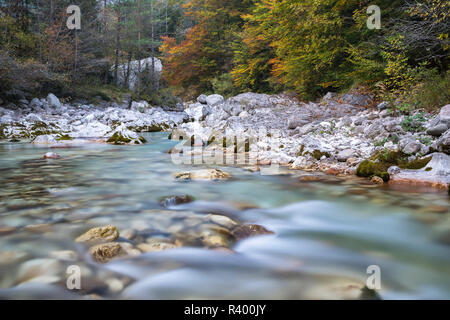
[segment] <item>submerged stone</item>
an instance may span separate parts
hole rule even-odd
[[[203,170],[198,170],[196,171],[179,173],[175,174],[175,179],[180,180],[190,181],[193,180],[201,180],[205,181],[226,180],[230,178],[231,176],[230,174],[222,171],[218,169],[205,169]]]

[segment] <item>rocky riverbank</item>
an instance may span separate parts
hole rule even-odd
[[[190,116],[191,122],[181,124],[178,128],[179,135],[190,137],[196,146],[202,145],[206,147],[226,140],[231,141],[254,141],[256,136],[256,143],[246,144],[246,151],[253,153],[257,160],[257,165],[269,165],[274,163],[294,169],[322,171],[329,174],[356,174],[367,178],[378,177],[385,181],[416,183],[446,188],[450,181],[450,159],[449,155],[450,137],[450,105],[443,107],[438,115],[419,111],[408,116],[393,113],[386,102],[374,107],[370,96],[355,94],[336,95],[329,93],[318,103],[302,103],[286,95],[271,96],[262,94],[246,93],[226,100],[217,95],[199,97],[197,103],[191,103],[185,111]],[[368,164],[374,168],[367,170],[362,170]]]
[[[394,114],[386,101],[375,107],[371,96],[358,94],[337,95],[329,93],[319,102],[303,103],[287,95],[272,95],[245,93],[225,100],[221,95],[199,96],[196,102],[188,103],[186,108],[174,111],[149,106],[146,102],[100,103],[96,105],[86,105],[79,103],[65,104],[52,94],[45,99],[22,100],[18,106],[12,105],[0,107],[0,138],[12,141],[27,139],[37,144],[45,144],[55,148],[91,142],[105,142],[115,144],[141,144],[147,142],[138,133],[143,132],[168,131],[176,130],[173,139],[182,138],[190,142],[187,148],[175,148],[172,153],[183,153],[188,156],[202,155],[204,151],[242,153],[256,161],[244,164],[256,172],[263,166],[276,164],[296,170],[320,171],[335,175],[357,175],[373,179],[375,183],[386,182],[416,183],[446,188],[450,182],[450,105],[444,106],[438,114],[417,111],[409,115]]]

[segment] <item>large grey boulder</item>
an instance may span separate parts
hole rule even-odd
[[[439,115],[440,123],[447,124],[447,125],[450,129],[450,104],[441,108],[440,114]]]
[[[127,87],[131,90],[135,90],[137,88],[139,72],[139,60],[135,60],[130,62],[129,68],[129,72],[128,85],[126,82],[128,70],[128,63],[122,64],[118,66],[118,84],[123,87]],[[145,59],[140,60],[141,68],[141,74],[145,73],[151,76],[153,64],[152,60],[154,62],[155,72],[154,77],[155,77],[154,81],[158,83],[162,73],[163,67],[162,63],[160,59],[150,57]],[[114,65],[111,71],[112,75],[116,74]]]
[[[428,134],[437,137],[439,137],[448,130],[448,125],[444,123],[439,123],[438,125],[431,127],[426,131],[427,133]]]
[[[399,146],[402,151],[406,154],[410,154],[413,155],[420,151],[422,148],[422,144],[419,142],[409,137],[407,137],[399,141]]]
[[[373,122],[371,125],[364,129],[364,134],[367,138],[372,139],[378,136],[384,132],[385,132],[384,128],[381,121],[378,120],[378,121]]]
[[[211,109],[209,106],[201,104],[202,103],[198,103],[194,104],[190,104],[188,108],[184,110],[187,115],[188,115],[190,119],[197,121],[202,121],[211,113]]]
[[[213,107],[221,104],[224,103],[224,97],[220,95],[216,94],[212,94],[214,95],[211,95],[206,98],[206,102],[209,106]]]
[[[299,127],[303,127],[304,126],[310,122],[310,115],[308,114],[296,114],[294,115],[293,115],[288,118],[288,124],[287,122],[288,129],[295,129]]]
[[[347,104],[358,106],[367,106],[372,102],[372,98],[368,95],[356,94],[345,94],[340,97],[340,102]]]
[[[243,93],[229,99],[228,98],[228,102],[233,103],[237,103],[243,106],[243,108],[247,110],[251,109],[260,108],[268,108],[272,105],[270,100],[271,96],[264,94],[260,94],[249,92],[247,93]]]
[[[450,156],[442,153],[434,153],[430,162],[424,168],[417,170],[397,170],[395,175],[391,176],[391,183],[407,183],[428,184],[433,186],[437,186],[447,188],[450,181]]]
[[[62,105],[60,101],[54,94],[50,93],[47,97],[47,102],[51,108],[52,107],[58,109],[60,109]]]
[[[200,95],[197,99],[197,103],[198,102],[202,104],[207,104],[207,96],[204,94]]]

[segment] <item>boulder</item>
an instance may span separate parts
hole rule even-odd
[[[389,105],[389,103],[387,102],[381,102],[377,107],[380,111],[388,109]]]
[[[297,114],[290,116],[288,119],[288,124],[287,122],[288,129],[295,129],[299,127],[302,127],[306,125],[310,122],[310,115],[308,114]]]
[[[216,106],[222,104],[224,101],[224,97],[220,95],[216,94],[215,94],[208,96],[206,99],[206,103],[210,106]]]
[[[359,106],[367,106],[372,102],[372,98],[368,95],[356,94],[345,94],[340,97],[340,102],[346,104],[354,105]]]
[[[54,108],[59,109],[63,106],[62,105],[60,101],[54,94],[50,93],[47,97],[47,102],[49,106]]]
[[[189,117],[190,118],[196,121],[203,121],[211,112],[211,108],[207,105],[199,103],[198,103],[190,105],[187,109],[183,110]]]
[[[441,108],[441,110],[439,116],[440,122],[446,124],[450,129],[450,104]]]
[[[406,154],[414,155],[415,154],[421,150],[422,146],[423,145],[419,142],[409,137],[407,137],[399,141],[399,146],[401,150],[402,151]]]
[[[197,102],[203,104],[207,104],[207,96],[203,94],[201,95],[197,98]]]
[[[450,154],[450,129],[449,129],[441,136],[439,140],[436,141],[436,149],[441,152],[448,154]]]
[[[133,101],[131,105],[131,110],[142,113],[146,112],[145,111],[149,106],[149,105],[146,101],[136,102]]]
[[[324,101],[334,100],[337,96],[337,94],[333,92],[328,92],[323,98]]]
[[[26,121],[31,122],[43,122],[41,118],[37,115],[33,113],[32,113],[28,115],[27,115],[25,119]]]
[[[431,156],[431,160],[424,168],[417,170],[397,170],[397,173],[391,177],[390,183],[405,183],[410,184],[423,185],[435,187],[439,187],[447,190],[450,183],[450,156],[442,153],[435,153]]]
[[[355,153],[355,151],[351,149],[347,149],[340,151],[337,157],[338,161],[342,162],[346,162],[347,160],[348,159],[354,157]]]
[[[429,128],[426,132],[428,134],[436,137],[440,137],[442,134],[446,132],[448,128],[447,124],[443,123],[441,123],[437,125]]]

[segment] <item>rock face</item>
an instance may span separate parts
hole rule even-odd
[[[131,90],[135,90],[137,86],[138,77],[139,71],[139,60],[130,61],[130,65],[126,64],[122,64],[118,66],[118,84]],[[152,59],[151,57],[144,59],[140,60],[141,66],[141,74],[147,71],[150,76],[152,71],[153,63],[152,61],[154,60],[155,72],[155,81],[159,82],[160,77],[163,69],[162,62],[157,58]],[[129,68],[129,72],[128,85],[127,83],[126,78]],[[111,71],[114,76],[114,67]]]
[[[74,241],[79,242],[89,243],[94,242],[109,242],[116,241],[119,236],[119,232],[118,230],[115,226],[109,225],[104,227],[99,227],[91,229],[79,237]]]

